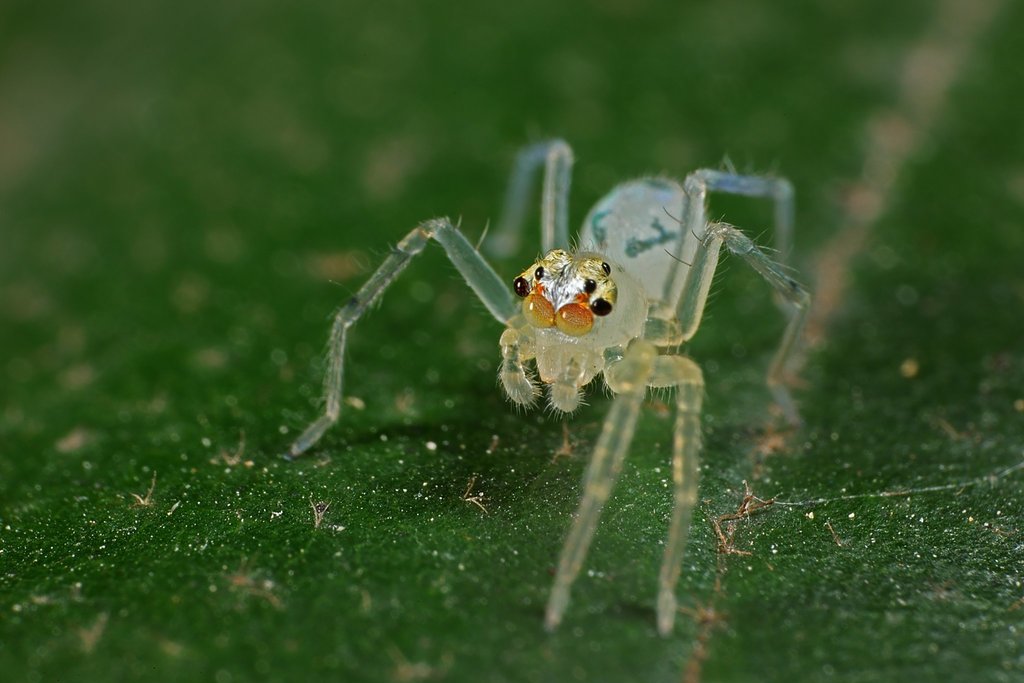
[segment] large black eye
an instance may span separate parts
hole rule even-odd
[[[584,291],[589,294],[593,293],[597,287],[597,282],[592,279],[586,279],[584,287]]]
[[[611,271],[611,267],[610,266],[607,262],[603,262],[602,264],[602,268],[604,272],[606,275],[610,275]]]
[[[534,277],[538,280],[543,279],[544,275],[545,275],[545,271],[543,267],[539,267],[535,270]]]
[[[514,280],[513,285],[515,293],[520,297],[526,297],[530,291],[530,284],[526,279],[520,276]]]
[[[598,316],[607,316],[612,310],[612,304],[603,298],[599,298],[592,303],[590,307],[593,313]]]

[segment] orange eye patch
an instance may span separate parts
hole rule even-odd
[[[589,307],[584,304],[568,304],[559,309],[555,317],[555,323],[558,329],[569,336],[581,336],[587,333],[593,328],[594,316]]]
[[[543,296],[537,292],[532,292],[524,300],[522,306],[522,312],[524,316],[531,325],[542,328],[555,326],[555,312],[551,303]]]

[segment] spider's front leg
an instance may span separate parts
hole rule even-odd
[[[697,499],[701,442],[700,433],[700,421],[704,388],[703,375],[698,365],[688,358],[680,356],[659,356],[657,365],[650,382],[651,387],[675,387],[677,411],[673,437],[673,511],[659,578],[659,590],[657,604],[657,621],[659,633],[664,636],[671,632],[677,610],[676,606],[675,589],[679,576],[690,525],[692,511]]]
[[[446,217],[425,221],[408,233],[398,244],[380,267],[349,301],[336,313],[332,327],[328,351],[328,365],[324,378],[324,412],[304,430],[291,446],[286,457],[293,458],[300,456],[316,443],[328,428],[336,422],[340,415],[343,384],[343,364],[347,332],[408,265],[412,258],[423,250],[429,240],[433,239],[440,243],[453,264],[494,317],[502,323],[507,323],[517,310],[509,289],[485,260]]]
[[[606,369],[605,378],[609,386],[617,395],[607,416],[584,478],[584,490],[574,523],[562,549],[556,575],[546,610],[545,625],[550,631],[558,626],[568,604],[570,589],[581,568],[602,511],[621,468],[631,442],[648,381],[657,360],[657,349],[648,342],[637,340],[631,344],[622,360]]]

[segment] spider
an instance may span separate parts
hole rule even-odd
[[[579,249],[569,247],[568,196],[574,158],[569,144],[556,139],[526,147],[520,152],[508,186],[504,215],[487,248],[497,256],[515,253],[533,176],[544,167],[541,208],[542,256],[507,284],[447,217],[424,221],[406,235],[358,292],[337,311],[332,325],[324,384],[324,411],[292,444],[287,457],[296,458],[311,448],[339,417],[342,403],[343,357],[348,331],[430,240],[436,240],[486,308],[505,328],[500,338],[500,382],[509,400],[520,406],[531,406],[544,389],[551,409],[570,414],[580,406],[582,389],[600,374],[614,397],[585,473],[581,503],[561,552],[544,619],[549,631],[559,626],[568,605],[571,586],[581,569],[600,516],[627,453],[647,388],[674,388],[676,412],[672,442],[673,508],[659,577],[656,609],[658,630],[663,636],[671,633],[677,608],[675,592],[698,485],[701,411],[705,383],[699,365],[678,351],[697,332],[722,246],[745,261],[770,284],[789,321],[767,374],[767,384],[787,421],[799,425],[798,411],[784,382],[809,305],[809,294],[737,227],[707,219],[707,192],[718,192],[772,199],[777,249],[784,257],[790,247],[793,219],[792,185],[784,179],[705,169],[690,173],[682,183],[665,177],[647,177],[619,184],[590,210],[578,238]]]

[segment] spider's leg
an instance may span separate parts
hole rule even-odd
[[[706,192],[716,192],[762,198],[771,198],[774,203],[774,239],[777,258],[783,264],[787,263],[793,243],[794,195],[792,184],[786,178],[752,175],[744,175],[708,169],[699,169],[688,176],[685,183],[685,190],[691,199],[696,200],[690,210],[706,211]]]
[[[556,575],[546,610],[545,625],[550,631],[558,626],[568,604],[570,589],[581,568],[597,525],[600,515],[618,475],[632,438],[648,380],[656,359],[656,348],[647,342],[637,341],[630,346],[622,360],[606,370],[605,378],[617,395],[607,416],[584,478],[584,490],[572,528],[562,548]]]
[[[513,297],[508,287],[461,233],[445,217],[422,222],[403,238],[372,276],[348,302],[337,311],[332,326],[328,351],[328,365],[324,379],[324,413],[304,430],[291,446],[287,457],[294,458],[308,450],[339,417],[342,397],[344,352],[348,330],[381,295],[405,268],[413,257],[422,251],[431,238],[440,243],[453,264],[494,317],[502,323],[506,322],[517,312]]]
[[[699,472],[699,455],[701,446],[700,417],[704,387],[701,369],[691,360],[681,356],[660,356],[649,385],[659,387],[675,387],[677,410],[674,428],[672,461],[674,493],[673,511],[659,578],[659,590],[657,604],[657,620],[659,633],[666,636],[672,631],[676,612],[675,588],[678,580],[690,525],[691,513],[697,499]]]
[[[707,196],[709,192],[715,192],[761,198],[770,198],[774,205],[774,245],[778,261],[785,265],[788,261],[793,244],[794,222],[794,191],[791,183],[784,178],[740,174],[710,169],[700,169],[689,174],[683,184],[688,200],[684,226],[688,230],[694,231],[699,239],[704,238],[707,221]],[[672,276],[666,286],[666,301],[677,302],[684,283],[680,277]],[[682,251],[685,240],[680,240],[678,257],[682,259]]]
[[[484,246],[488,253],[498,257],[506,257],[515,253],[519,246],[521,231],[530,197],[531,182],[542,163],[545,167],[541,211],[541,238],[542,250],[546,253],[553,248],[569,248],[568,215],[568,202],[572,167],[574,159],[570,146],[564,140],[555,139],[524,147],[519,153],[509,179],[502,215],[492,237]]]
[[[795,426],[800,423],[797,408],[785,383],[786,373],[797,349],[797,342],[804,325],[810,302],[809,293],[741,231],[735,227],[724,223],[712,223],[707,225],[706,233],[692,265],[678,310],[678,315],[686,340],[692,336],[699,325],[706,302],[708,289],[718,262],[722,243],[733,254],[743,259],[769,283],[789,311],[789,321],[778,349],[769,367],[767,381],[769,388],[788,421]]]

